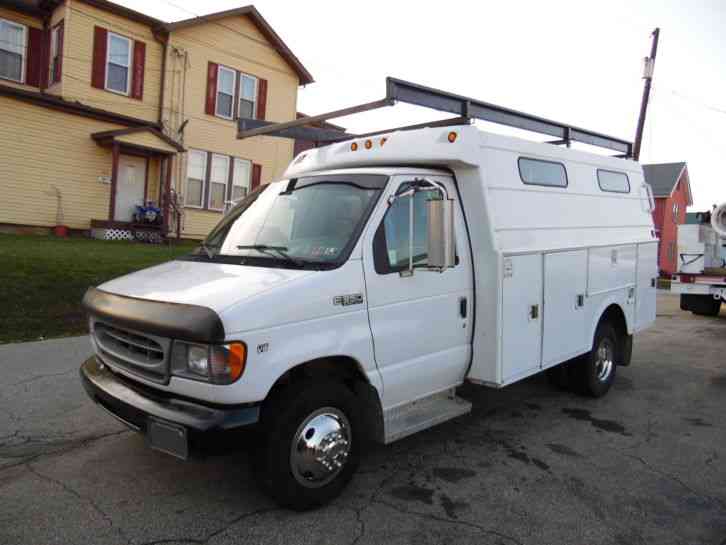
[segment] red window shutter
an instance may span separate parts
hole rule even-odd
[[[266,111],[267,97],[268,83],[266,79],[259,78],[258,80],[257,113],[257,119],[262,120],[266,120]]]
[[[143,98],[144,76],[145,68],[145,55],[146,47],[144,42],[138,41],[134,41],[133,54],[133,73],[131,97],[135,99],[142,100]]]
[[[28,30],[28,45],[26,61],[26,72],[25,83],[31,86],[40,87],[41,77],[43,38],[43,30],[31,27]]]
[[[205,112],[210,115],[215,115],[216,107],[217,83],[218,65],[209,61],[208,66],[206,99]]]
[[[253,164],[252,169],[251,187],[251,191],[255,190],[259,186],[261,182],[261,176],[262,166],[259,164]]]
[[[96,26],[94,30],[93,61],[92,68],[91,85],[96,88],[105,89],[106,66],[107,48],[107,30],[103,28]]]
[[[41,64],[40,75],[40,85],[41,89],[47,89],[49,82],[50,60],[51,32],[50,29],[44,29],[42,37]]]
[[[58,29],[58,42],[57,46],[58,50],[58,66],[53,83],[60,82],[62,78],[63,60],[63,54],[64,32],[64,21],[62,21],[57,25]],[[47,48],[50,53],[50,41]]]

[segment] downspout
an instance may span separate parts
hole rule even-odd
[[[161,68],[160,89],[158,115],[158,123],[159,127],[163,132],[163,117],[165,97],[166,69],[168,52],[169,40],[170,35],[166,29],[157,29],[154,33],[154,37],[158,42],[162,44],[162,57]]]

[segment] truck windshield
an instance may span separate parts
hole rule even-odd
[[[275,266],[324,269],[337,267],[346,260],[389,177],[378,175],[352,175],[314,176],[271,183],[251,194],[231,210],[193,254],[196,259],[262,266]]]

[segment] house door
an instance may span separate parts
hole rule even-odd
[[[143,205],[146,174],[146,158],[123,155],[119,159],[119,166],[115,202],[114,219],[117,221],[132,221],[137,205]]]

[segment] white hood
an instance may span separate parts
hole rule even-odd
[[[99,289],[115,294],[158,301],[198,305],[210,308],[220,313],[227,308],[241,301],[292,281],[313,274],[314,271],[290,269],[254,267],[215,263],[186,261],[173,261],[129,274],[102,284]]]

